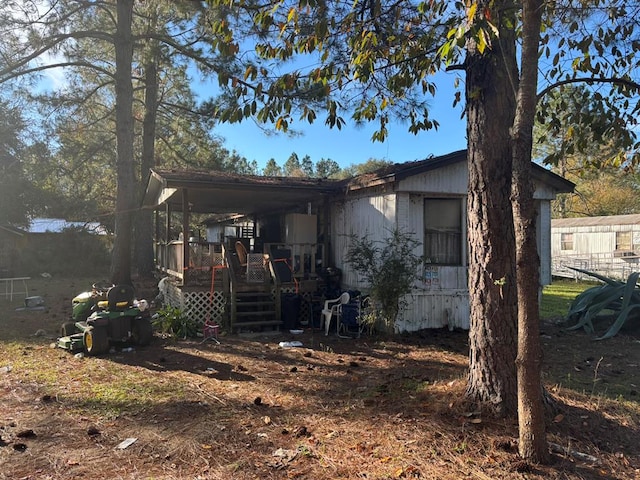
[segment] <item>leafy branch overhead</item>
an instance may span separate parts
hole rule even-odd
[[[357,123],[375,121],[379,126],[372,139],[382,142],[388,134],[387,124],[395,120],[405,121],[412,133],[439,127],[438,121],[430,117],[431,98],[436,95],[436,72],[465,69],[464,48],[472,41],[480,53],[493,49],[497,41],[497,23],[502,13],[498,7],[472,2],[357,0],[353,2],[322,0],[288,0],[272,3],[231,0],[209,0],[209,4],[221,14],[211,27],[219,39],[212,45],[228,61],[226,73],[220,71],[218,79],[224,94],[206,103],[204,110],[221,122],[239,122],[250,117],[285,131],[296,122],[314,123],[324,112],[327,126],[340,128],[350,119]],[[587,85],[594,93],[593,100],[616,117],[608,129],[612,132],[626,130],[631,139],[625,146],[637,151],[637,138],[633,130],[638,112],[638,44],[635,20],[640,6],[635,3],[595,0],[588,9],[573,3],[546,4],[541,44],[541,66],[540,101],[544,102],[547,95],[571,84]],[[450,100],[454,106],[462,99],[458,90]],[[577,136],[569,148],[581,148]]]

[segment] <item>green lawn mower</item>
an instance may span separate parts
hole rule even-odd
[[[151,317],[147,302],[143,300],[135,300],[133,287],[126,285],[99,284],[94,284],[90,292],[84,292],[75,297],[72,302],[72,321],[65,322],[61,328],[61,336],[56,343],[58,347],[75,352],[83,351],[87,354],[93,356],[108,353],[110,349],[111,343],[131,343],[137,345],[148,345],[151,341],[153,335]]]

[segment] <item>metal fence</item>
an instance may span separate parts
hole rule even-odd
[[[640,269],[639,259],[634,257],[616,257],[612,251],[607,253],[580,254],[578,255],[556,255],[552,256],[552,275],[556,277],[569,278],[577,280],[594,280],[594,278],[581,272],[574,270],[577,269],[584,270],[596,273],[612,278],[622,280],[626,280],[630,274]]]

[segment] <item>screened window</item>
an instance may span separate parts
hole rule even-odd
[[[623,250],[632,251],[632,232],[627,231],[625,232],[616,232],[616,250]]]
[[[461,199],[429,199],[424,200],[424,223],[425,227],[424,238],[424,252],[427,262],[440,265],[462,265],[462,236],[463,230],[462,226],[463,216]]]
[[[573,237],[573,233],[562,233],[561,236],[561,250],[573,250],[574,248]]]

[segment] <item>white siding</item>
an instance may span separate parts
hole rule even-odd
[[[541,285],[546,285],[550,284],[552,280],[551,271],[551,238],[550,234],[551,230],[551,210],[549,201],[540,201],[538,204],[538,216],[536,224],[537,246],[541,262],[540,271]]]
[[[458,162],[454,164],[407,178],[399,182],[398,191],[421,193],[428,193],[431,195],[439,194],[444,195],[467,195],[468,173],[466,162]]]
[[[399,316],[394,329],[398,332],[409,332],[429,328],[440,328],[447,327],[451,329],[457,328],[468,329],[469,325],[470,311],[468,294],[466,290],[458,290],[424,291],[410,295],[405,298],[406,304]]]
[[[396,226],[396,194],[382,194],[377,196],[355,198],[333,205],[331,216],[332,248],[334,256],[334,265],[342,270],[342,286],[349,289],[356,288],[361,289],[366,286],[344,261],[349,245],[349,240],[351,235],[365,236],[373,242],[378,242],[389,236]]]
[[[349,245],[349,234],[366,235],[374,242],[383,240],[396,227],[403,231],[415,233],[420,245],[416,247],[416,254],[423,255],[424,249],[422,245],[425,228],[424,198],[444,198],[467,197],[467,166],[465,162],[459,162],[441,168],[410,177],[398,182],[394,193],[380,190],[369,197],[359,196],[348,197],[343,201],[331,205],[331,238],[335,265],[342,270],[342,288],[347,289],[357,289],[366,292],[366,286],[343,260]],[[470,313],[467,282],[466,251],[466,242],[463,242],[463,267],[432,265],[419,272],[421,280],[417,282],[412,293],[405,298],[405,305],[399,315],[395,328],[398,332],[410,332],[422,329],[447,327],[468,329]],[[535,196],[539,209],[537,242],[541,263],[541,284],[550,282],[550,204],[547,198],[553,198],[555,192],[547,186],[538,185]],[[464,237],[466,238],[466,206],[463,210]]]
[[[399,194],[383,194],[371,197],[354,198],[333,205],[331,221],[333,249],[335,256],[335,265],[342,270],[342,288],[347,289],[358,289],[366,292],[366,286],[343,260],[349,245],[349,234],[365,235],[374,242],[383,240],[397,226],[405,231],[415,233],[420,244],[416,247],[416,255],[423,255],[421,238],[424,231],[424,194]],[[415,331],[427,328],[440,328],[446,326],[453,328],[469,328],[469,304],[467,290],[466,267],[431,266],[427,276],[423,276],[423,272],[418,272],[423,280],[415,285],[414,292],[406,298],[407,304],[399,316],[396,326],[396,331]]]
[[[553,274],[559,276],[568,276],[574,278],[587,278],[567,267],[573,267],[595,272],[618,279],[626,279],[631,272],[639,270],[640,264],[640,225],[634,224],[611,224],[561,226],[551,228],[551,245],[552,267]],[[619,257],[614,254],[616,247],[616,232],[632,232],[632,239],[635,255],[628,257]],[[573,250],[565,250],[561,249],[562,234],[573,234]]]

